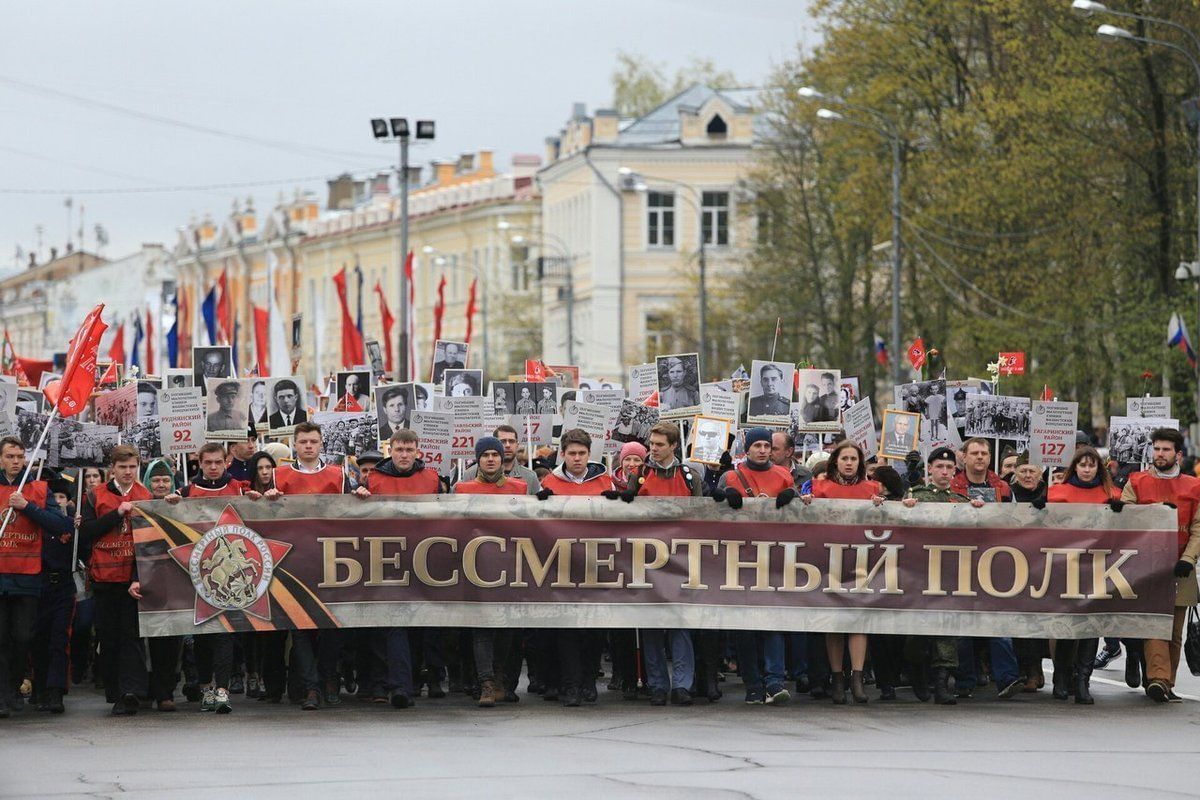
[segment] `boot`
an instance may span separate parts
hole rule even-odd
[[[494,682],[491,680],[484,680],[482,683],[478,704],[480,707],[489,708],[494,707],[496,703]]]
[[[949,685],[949,669],[942,667],[934,670],[933,676],[934,698],[936,703],[940,705],[956,705],[956,698],[954,692],[951,691]]]
[[[852,670],[850,677],[850,691],[853,698],[856,703],[864,704],[868,702],[868,697],[865,691],[864,684],[864,672],[861,670]]]
[[[1075,703],[1089,705],[1094,704],[1094,699],[1090,693],[1090,680],[1098,648],[1098,639],[1079,640],[1077,647],[1075,669]]]
[[[911,681],[913,693],[920,702],[928,702],[931,696],[929,689],[930,681],[930,676],[927,662],[923,660],[919,663],[914,662],[911,666]]]
[[[831,692],[833,704],[847,705],[845,676],[843,672],[839,671],[832,674],[832,688]]]
[[[65,710],[63,702],[63,690],[60,688],[48,688],[46,692],[45,706],[48,711],[55,714],[62,714]]]
[[[1071,681],[1074,664],[1074,641],[1060,640],[1055,643],[1053,662],[1054,666],[1052,696],[1058,700],[1067,700],[1070,694]]]

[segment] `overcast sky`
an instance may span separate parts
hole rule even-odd
[[[414,164],[491,146],[497,151],[497,167],[506,168],[513,152],[543,153],[543,139],[563,126],[574,101],[586,101],[589,111],[609,104],[616,54],[620,49],[668,64],[672,71],[696,56],[709,58],[747,84],[759,85],[771,68],[817,38],[801,0],[507,0],[503,2],[313,2],[309,0],[97,3],[51,2],[14,4],[5,13],[6,38],[0,56],[0,270],[12,270],[16,248],[35,249],[37,224],[44,226],[43,260],[52,244],[63,250],[67,236],[66,197],[73,197],[75,230],[83,205],[87,250],[96,248],[95,222],[109,231],[108,257],[129,254],[143,242],[173,243],[176,230],[194,213],[225,217],[234,199],[252,195],[260,208],[272,205],[281,189],[312,188],[324,199],[324,180],[346,170],[358,172],[395,163],[394,148],[371,140],[369,118],[393,115],[436,119],[437,141],[412,150]],[[243,183],[270,185],[148,193],[89,193],[82,191]]]

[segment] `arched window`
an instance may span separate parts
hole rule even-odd
[[[718,114],[713,116],[706,128],[706,132],[709,136],[716,137],[724,137],[727,133],[727,124],[721,116]]]

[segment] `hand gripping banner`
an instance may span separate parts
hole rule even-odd
[[[155,636],[226,631],[399,626],[665,628],[1076,638],[1102,636],[1169,638],[1175,590],[1172,568],[1176,560],[1175,512],[1163,506],[1128,507],[1119,514],[1102,505],[1052,505],[1040,511],[1026,505],[1000,504],[977,509],[964,505],[930,504],[908,509],[899,504],[820,500],[777,510],[771,500],[747,500],[740,511],[699,498],[642,498],[630,504],[598,498],[450,496],[363,499],[325,496],[252,501],[193,500],[139,503],[135,529],[142,635]]]

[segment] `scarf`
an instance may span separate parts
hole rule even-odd
[[[854,485],[862,480],[856,475],[849,478],[844,478],[836,468],[827,475],[836,483],[846,486]]]
[[[1077,474],[1073,474],[1067,478],[1065,482],[1070,485],[1083,489],[1092,489],[1101,485],[1102,481],[1099,474],[1091,481],[1085,482],[1080,479]]]
[[[502,466],[493,476],[488,476],[481,468],[477,468],[477,479],[483,483],[494,484],[501,488],[504,484],[506,479],[506,475]]]

